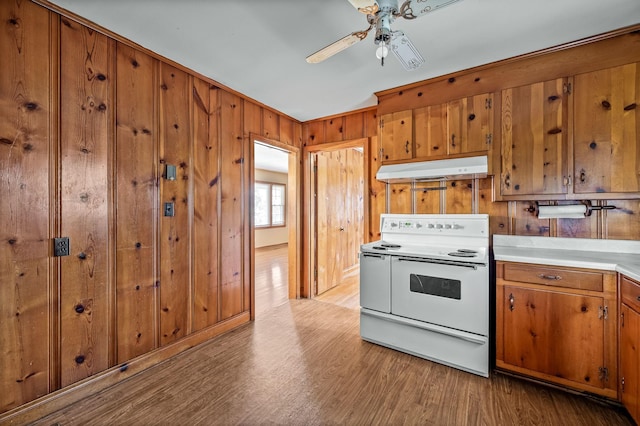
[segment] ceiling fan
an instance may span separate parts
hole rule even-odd
[[[398,60],[407,71],[418,69],[425,61],[408,37],[401,30],[391,31],[391,24],[396,18],[415,19],[460,0],[404,0],[399,8],[397,0],[348,0],[360,12],[366,14],[369,27],[362,31],[356,31],[321,49],[306,58],[307,63],[318,63],[323,61],[362,40],[366,37],[371,29],[375,28],[375,44],[379,46],[376,51],[376,57],[381,60],[381,64],[384,65],[384,60],[390,50],[394,53]]]

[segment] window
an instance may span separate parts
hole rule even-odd
[[[286,185],[282,184],[263,182],[255,182],[254,210],[255,220],[255,227],[272,227],[285,226],[286,222],[285,205],[286,195]]]

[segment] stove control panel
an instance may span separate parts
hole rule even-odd
[[[467,236],[488,236],[488,215],[454,215],[422,215],[418,214],[414,215],[382,214],[381,219],[381,233],[386,232],[408,234],[421,234],[426,235],[439,234]]]

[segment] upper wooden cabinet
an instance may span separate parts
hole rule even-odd
[[[386,114],[381,117],[381,145],[383,162],[413,159],[420,159],[427,160],[431,158],[471,153],[480,153],[490,149],[493,138],[493,94],[483,94],[459,99],[442,104],[428,106],[405,111]]]
[[[517,199],[560,199],[639,198],[640,191],[640,110],[637,106],[640,101],[640,62],[577,75],[571,78],[559,79],[503,90],[501,96],[501,178],[497,198],[502,200]]]
[[[493,135],[493,94],[481,94],[483,95],[472,96],[449,102],[447,105],[448,150],[448,154],[460,154],[487,151],[491,146]]]
[[[380,126],[380,131],[381,137],[380,142],[382,162],[397,160],[404,160],[414,158],[413,126],[412,111],[408,110],[387,114],[381,117]]]
[[[589,193],[638,193],[640,189],[640,110],[640,62],[578,75],[574,79],[574,192],[578,194]]]
[[[501,93],[501,149],[502,159],[501,163],[500,196],[566,194],[568,181],[566,171],[566,122],[567,100],[566,93],[567,83],[563,78],[504,90]]]

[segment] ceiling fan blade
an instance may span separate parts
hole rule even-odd
[[[365,38],[372,27],[364,31],[359,31],[352,33],[308,56],[305,60],[309,63],[319,63],[342,51]]]
[[[370,15],[373,15],[380,9],[376,0],[349,0],[353,7],[355,7],[359,12]]]
[[[399,10],[398,15],[406,19],[413,19],[442,8],[456,2],[461,0],[407,0],[402,3]]]
[[[406,71],[411,71],[417,69],[425,62],[425,60],[418,51],[406,35],[400,31],[396,31],[391,41],[391,50],[402,65]]]

